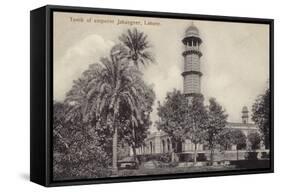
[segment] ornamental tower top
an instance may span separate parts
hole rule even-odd
[[[249,123],[248,122],[249,116],[249,112],[247,107],[245,105],[242,109],[242,122],[245,124]]]
[[[185,36],[182,41],[185,46],[185,50],[182,54],[184,58],[184,69],[182,73],[183,79],[183,93],[189,96],[197,95],[201,95],[201,78],[202,74],[200,68],[200,58],[202,55],[200,48],[202,41],[200,37],[198,28],[192,23],[187,29],[185,32]]]

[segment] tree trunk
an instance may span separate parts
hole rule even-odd
[[[117,143],[118,136],[117,127],[115,127],[114,130],[113,141],[112,148],[113,152],[112,167],[113,174],[116,175],[118,170],[117,163],[117,145],[118,141]]]
[[[137,58],[136,57],[138,56],[135,56],[135,58],[133,58],[133,62],[136,67],[140,67],[138,65]],[[137,55],[137,53],[133,54],[136,55]]]
[[[137,158],[136,149],[135,145],[132,146],[133,153],[133,157],[134,161],[138,164],[136,165],[139,165],[139,162]]]
[[[214,159],[214,149],[211,149],[210,152],[211,152],[210,157],[211,165],[213,165]]]
[[[197,162],[197,143],[195,143],[194,146],[195,146],[194,155],[194,166]]]
[[[136,159],[136,149],[134,145],[132,147],[133,153],[133,157],[135,161]]]
[[[264,142],[265,148],[266,149],[270,149],[269,145],[270,145],[269,141],[269,137],[264,137],[266,138]]]
[[[175,155],[174,150],[172,150],[171,157],[171,161],[172,163],[175,162]]]
[[[237,160],[239,160],[239,156],[238,147],[237,150]]]
[[[132,143],[133,157],[134,161],[136,161],[138,163],[136,151],[136,146],[135,148],[136,144],[136,140],[135,129],[134,126],[132,132],[133,130],[133,145]]]
[[[176,153],[175,155],[176,149],[176,143],[173,141],[171,141],[172,145],[171,150],[172,150],[171,157],[171,162],[176,162],[176,156],[175,158]]]

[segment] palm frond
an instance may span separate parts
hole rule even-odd
[[[154,61],[153,55],[147,50],[152,47],[151,46],[148,40],[148,36],[142,32],[138,30],[136,29],[138,28],[133,28],[132,30],[128,29],[127,32],[128,33],[122,34],[119,38],[119,39],[124,45],[128,47],[129,50],[127,58],[133,61],[134,65],[137,65],[135,66],[139,67],[139,63],[142,63],[140,64],[145,65],[151,62],[152,64]]]

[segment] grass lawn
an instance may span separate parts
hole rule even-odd
[[[119,170],[118,172],[118,176],[126,176],[145,175],[152,175],[167,174],[186,173],[199,172],[218,171],[232,170],[236,170],[238,169],[234,167],[236,166],[202,166],[198,167],[178,167],[160,168],[155,168],[149,169],[142,167],[136,170]]]
[[[196,166],[184,166],[178,167],[180,166],[172,167],[156,167],[158,166],[148,168],[142,165],[136,170],[119,170],[118,172],[118,176],[128,176],[147,175],[151,175],[170,174],[183,173],[204,172],[217,171],[238,170],[246,169],[261,168],[269,168],[269,163],[270,163],[268,159],[264,159],[266,160],[247,160],[231,161],[229,165],[224,165],[206,166],[208,165]]]

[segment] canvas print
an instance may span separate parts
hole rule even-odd
[[[53,111],[52,176],[54,181],[132,176],[163,175],[168,174],[218,172],[270,168],[270,74],[269,70],[270,54],[269,24],[261,24],[249,23],[145,17],[66,12],[54,11],[53,16]]]

